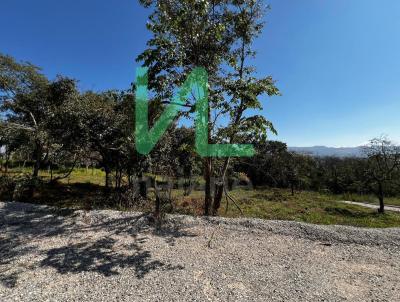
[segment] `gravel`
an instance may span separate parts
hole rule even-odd
[[[74,211],[14,202],[0,204],[0,301],[400,301],[400,229],[367,229],[339,226],[320,226],[294,222],[247,219],[199,218],[175,215],[167,217],[160,230],[155,229],[150,218],[144,214],[112,211]]]

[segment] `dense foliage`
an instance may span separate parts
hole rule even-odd
[[[268,130],[275,132],[273,125],[264,116],[256,113],[263,108],[259,98],[263,95],[272,96],[280,94],[271,76],[256,77],[256,67],[250,63],[256,55],[252,45],[264,27],[263,17],[266,8],[263,1],[251,0],[228,0],[206,1],[181,0],[177,1],[140,0],[144,6],[152,9],[147,26],[152,35],[147,44],[148,48],[136,59],[149,69],[149,87],[158,101],[168,103],[172,96],[195,67],[203,67],[208,73],[209,102],[208,107],[208,143],[241,143],[240,138],[247,137],[256,137],[265,138]],[[223,160],[222,164],[210,157],[203,159],[205,191],[204,214],[217,213],[221,203],[226,174],[230,164],[230,157]],[[187,99],[185,117],[193,118],[196,99]],[[216,189],[212,197],[212,178],[215,179]]]

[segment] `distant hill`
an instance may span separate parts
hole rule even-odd
[[[321,157],[331,156],[343,158],[346,157],[363,157],[362,147],[344,147],[338,148],[322,146],[315,146],[311,147],[288,147],[289,151],[290,151],[302,154],[306,154],[314,156]]]

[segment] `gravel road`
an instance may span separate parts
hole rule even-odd
[[[169,216],[159,232],[154,229],[149,218],[144,214],[109,211],[81,211],[59,210],[48,207],[17,203],[0,203],[0,301],[342,301],[400,301],[400,229],[362,229],[339,226],[319,226],[300,223],[251,219],[196,218],[184,216]]]

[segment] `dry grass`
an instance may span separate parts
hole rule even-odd
[[[230,193],[237,202],[246,217],[276,220],[289,220],[300,221],[317,224],[329,224],[349,225],[361,227],[400,227],[400,213],[388,212],[382,215],[372,209],[340,203],[338,200],[348,199],[357,201],[376,202],[373,197],[361,196],[338,196],[328,195],[316,192],[297,192],[293,197],[288,190],[278,189],[251,189],[238,187]],[[129,210],[104,198],[103,190],[104,182],[104,172],[98,169],[75,169],[68,179],[63,180],[55,186],[46,186],[36,193],[33,202],[49,204],[62,207],[86,209],[99,208],[112,208],[121,210]],[[174,213],[198,216],[203,214],[204,193],[200,190],[195,190],[188,196],[184,196],[182,190],[174,190],[172,196],[174,200]],[[228,217],[240,217],[241,213],[231,201],[227,202],[225,197],[218,215]],[[152,209],[154,197],[150,189],[148,203],[142,206],[145,211]],[[387,199],[387,204],[400,205],[400,199]],[[41,170],[41,177],[48,179],[49,173]],[[24,171],[12,170],[13,174],[28,172]]]

